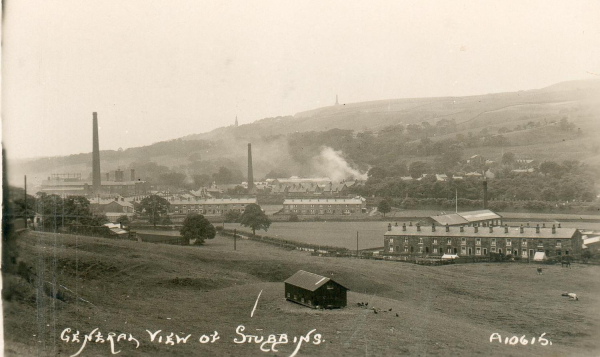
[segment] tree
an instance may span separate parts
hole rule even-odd
[[[422,176],[422,174],[427,172],[429,168],[428,164],[425,162],[419,161],[415,161],[410,164],[409,168],[409,172],[412,177],[416,179]]]
[[[388,174],[386,170],[382,167],[377,166],[375,167],[370,168],[367,174],[369,178],[376,179],[382,179],[388,176]]]
[[[390,212],[391,210],[391,206],[388,200],[387,199],[383,199],[385,200],[380,201],[377,208],[379,212],[383,213],[384,218],[385,216],[385,214]]]
[[[130,223],[129,219],[127,215],[122,215],[117,219],[117,223],[119,223],[124,226],[129,224]]]
[[[594,255],[590,250],[591,249],[588,249],[584,251],[581,256],[583,261],[583,262],[587,264],[588,262]]]
[[[511,152],[507,152],[503,154],[502,159],[502,164],[509,165],[511,165],[515,163],[515,154]]]
[[[212,177],[206,174],[197,174],[192,176],[192,179],[196,187],[205,187],[210,186],[211,182],[212,184]]]
[[[205,239],[213,239],[216,234],[216,230],[214,226],[202,215],[194,213],[186,216],[183,222],[183,225],[180,231],[181,236],[191,241],[195,239],[195,245],[201,245],[205,243]]]
[[[160,184],[161,184],[174,187],[183,187],[186,179],[186,175],[182,173],[176,172],[171,172],[167,173],[164,173],[160,175],[158,180]]]
[[[225,222],[230,223],[239,222],[240,217],[241,215],[238,211],[230,210],[225,215]]]
[[[161,221],[161,215],[168,213],[169,202],[165,199],[156,195],[152,195],[145,198],[140,202],[141,211],[147,215],[147,220],[155,226]]]
[[[248,204],[240,218],[240,223],[242,226],[249,227],[252,229],[254,236],[257,229],[262,229],[267,231],[271,224],[271,220],[267,216],[262,210],[259,205],[255,204]]]
[[[173,223],[171,219],[168,215],[166,215],[162,218],[161,223],[163,225],[172,225]]]

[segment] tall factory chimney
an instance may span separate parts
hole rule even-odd
[[[93,111],[93,147],[92,180],[93,178],[92,185],[94,194],[100,193],[101,189],[101,179],[100,162],[99,143],[98,124],[97,113]]]
[[[252,156],[251,143],[248,143],[248,190],[252,190],[254,188],[253,173],[252,160]]]
[[[486,209],[488,208],[488,186],[487,178],[483,180],[483,208]]]

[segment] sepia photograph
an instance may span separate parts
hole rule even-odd
[[[2,219],[2,314],[0,355],[9,356],[511,356],[600,356],[600,2],[593,0],[418,0],[242,1],[220,0],[2,0],[1,59]]]

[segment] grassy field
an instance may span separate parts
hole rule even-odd
[[[575,265],[570,269],[544,265],[544,275],[536,274],[536,265],[518,264],[476,264],[433,267],[380,261],[317,257],[298,251],[289,251],[252,241],[238,240],[238,250],[233,252],[230,238],[219,236],[202,247],[175,246],[31,232],[19,238],[19,257],[34,269],[33,285],[11,276],[5,276],[5,281],[18,285],[10,301],[4,301],[5,355],[73,355],[79,350],[80,344],[69,344],[59,339],[61,331],[68,327],[87,333],[98,327],[103,332],[130,333],[141,342],[137,350],[132,342],[119,341],[116,346],[122,356],[253,355],[291,355],[295,348],[292,336],[303,336],[313,329],[322,336],[322,344],[303,343],[297,356],[429,355],[542,356],[597,356],[600,352],[600,266]],[[313,310],[284,301],[282,282],[300,268],[334,278],[350,289],[347,308],[333,311]],[[237,325],[244,325],[248,334],[288,334],[291,343],[278,345],[278,353],[260,351],[260,344],[235,344]],[[504,336],[524,335],[529,339],[545,334],[553,345],[512,346],[489,341],[493,332]],[[170,331],[181,335],[192,334],[188,343],[172,346],[150,341],[147,331],[161,331],[164,340]],[[110,344],[89,342],[80,356],[110,356]],[[61,300],[49,298],[42,287],[49,282],[61,287]],[[214,343],[201,344],[198,336],[216,331],[221,338]],[[368,301],[370,306],[393,311],[377,314],[356,305]],[[564,291],[577,292],[581,301],[573,302],[559,295]],[[261,290],[261,295],[252,318],[251,312]]]
[[[359,232],[359,249],[369,249],[383,247],[383,235],[387,230],[387,226],[389,222],[379,221],[371,222],[273,222],[266,234],[263,230],[256,234],[265,234],[269,236],[313,244],[319,244],[346,248],[352,250],[356,250],[356,232]],[[600,230],[600,223],[563,222],[561,226],[566,227],[590,229]],[[244,232],[249,235],[252,231],[236,224],[226,224],[225,226],[230,229],[237,228],[239,232]],[[404,221],[398,220],[400,226]]]

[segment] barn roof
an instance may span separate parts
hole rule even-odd
[[[298,271],[284,282],[286,283],[297,286],[303,289],[311,291],[315,291],[316,290],[331,280],[331,279],[320,275],[308,272],[303,270]],[[336,282],[339,286],[340,284]]]

